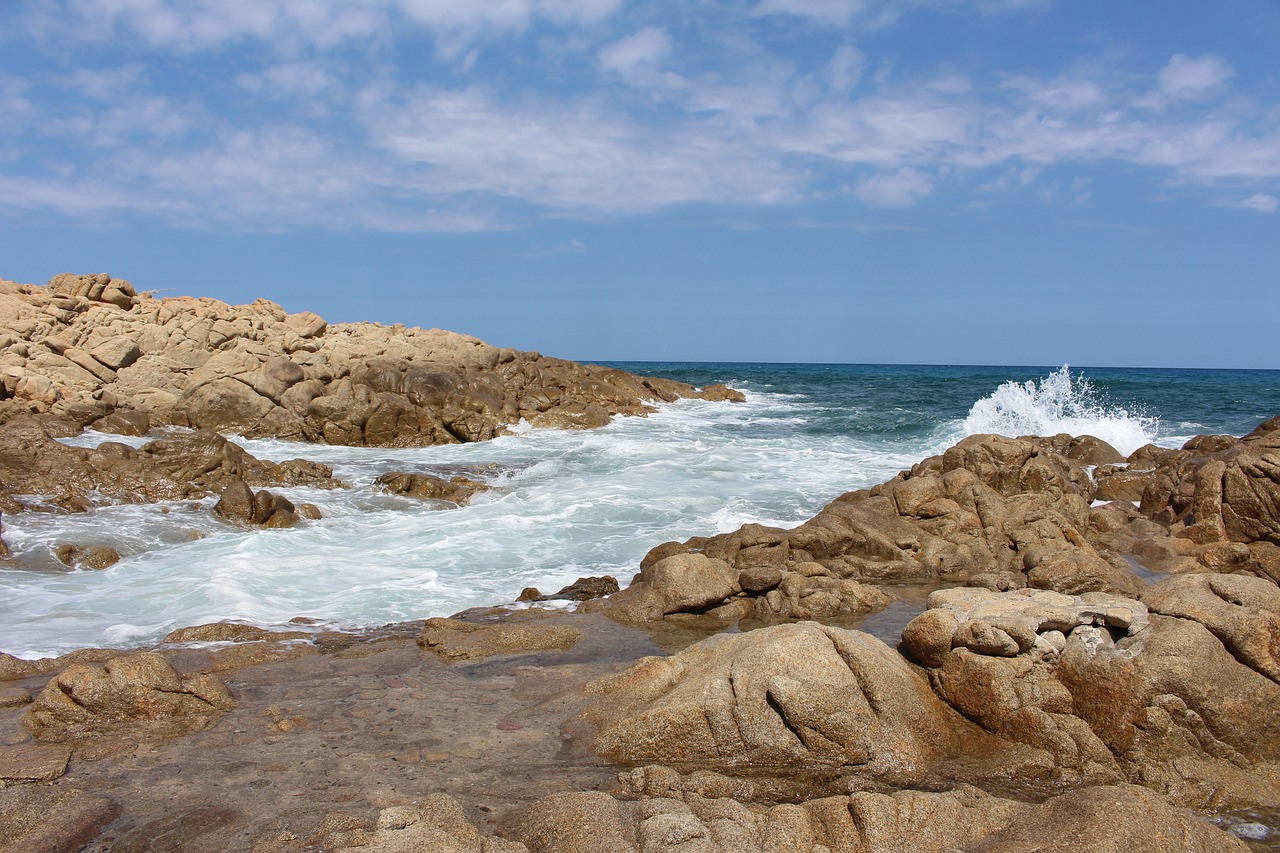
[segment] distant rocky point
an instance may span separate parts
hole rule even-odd
[[[72,432],[87,426],[114,433],[143,434],[152,426],[171,425],[245,435],[344,445],[402,447],[472,442],[493,438],[524,418],[535,427],[588,428],[604,425],[613,415],[651,413],[654,403],[686,398],[742,400],[741,393],[717,384],[700,390],[686,384],[489,345],[475,338],[452,332],[367,323],[332,325],[310,311],[291,314],[265,298],[239,307],[208,298],[157,298],[109,275],[61,274],[43,286],[0,280],[0,421],[31,414],[61,418]]]

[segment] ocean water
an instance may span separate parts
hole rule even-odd
[[[281,489],[291,500],[316,503],[325,517],[290,530],[242,531],[219,522],[208,513],[214,499],[139,506],[111,506],[80,515],[29,512],[3,519],[14,560],[0,564],[0,650],[23,657],[51,656],[84,646],[132,646],[156,642],[173,628],[226,619],[276,627],[303,616],[332,627],[355,628],[454,613],[470,607],[511,602],[526,585],[552,592],[582,575],[612,574],[627,584],[647,550],[664,541],[733,530],[747,522],[793,527],[845,491],[873,485],[969,434],[1093,434],[1127,453],[1148,442],[1172,447],[1205,432],[1241,435],[1280,411],[1280,371],[1229,371],[916,366],[618,363],[626,369],[703,385],[720,381],[747,392],[746,404],[680,401],[646,418],[618,418],[600,431],[572,432],[526,429],[482,444],[403,450],[330,447],[257,440],[241,442],[255,456],[276,460],[304,457],[330,464],[350,490]],[[475,466],[493,488],[463,508],[377,494],[371,482],[387,470],[454,473]],[[52,558],[52,548],[62,543],[114,546],[125,558],[105,571],[66,570]],[[70,441],[84,446],[119,438],[89,433]]]

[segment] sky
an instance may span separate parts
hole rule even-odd
[[[495,343],[574,359],[1280,368],[1280,4],[1272,0],[684,0],[5,0],[0,3],[0,277],[38,284],[61,272],[106,272],[160,295],[210,296],[238,304],[262,297],[339,322],[365,320],[458,330]]]

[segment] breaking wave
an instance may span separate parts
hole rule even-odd
[[[992,393],[974,404],[964,422],[964,430],[968,435],[990,433],[1014,437],[1029,435],[1050,436],[1064,432],[1075,436],[1090,435],[1107,442],[1126,456],[1157,438],[1159,418],[1132,412],[1122,406],[1106,403],[1082,373],[1072,376],[1068,364],[1041,379],[1024,382],[1007,381]]]

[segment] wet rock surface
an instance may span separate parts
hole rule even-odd
[[[96,504],[111,501],[135,503],[197,498],[221,493],[232,484],[308,486],[325,489],[343,487],[328,466],[303,459],[276,463],[257,459],[219,434],[207,431],[178,434],[151,441],[137,450],[119,442],[105,442],[93,450],[65,445],[51,436],[46,424],[32,417],[20,417],[0,424],[0,491],[11,501],[13,509],[21,510],[25,504],[12,496],[47,496],[53,505],[65,511],[82,511]]]

